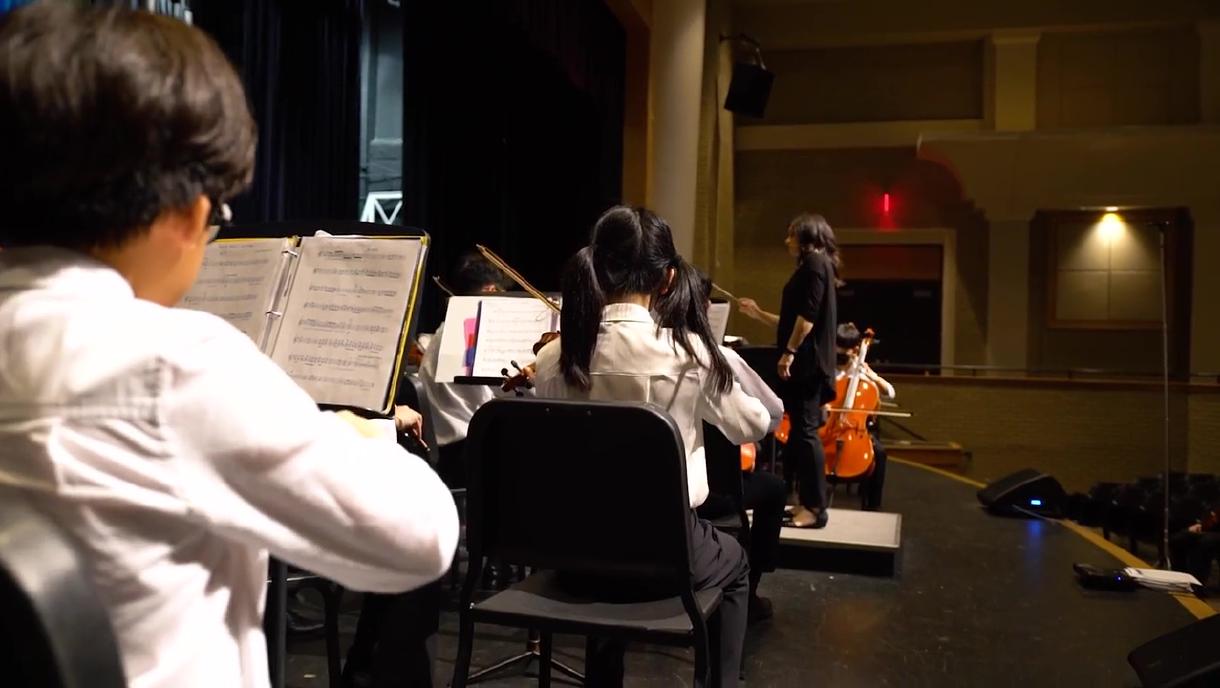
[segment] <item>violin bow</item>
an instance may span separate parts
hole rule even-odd
[[[737,301],[737,297],[727,290],[717,284],[713,282],[712,285],[713,289],[729,297],[732,301]]]
[[[442,290],[443,292],[449,296],[456,296],[452,289],[449,288],[439,276],[433,274],[432,279],[438,288]]]
[[[533,297],[547,304],[551,309],[557,313],[561,311],[560,306],[546,295],[531,284],[521,275],[492,251],[483,245],[476,244],[475,248],[491,263]]]

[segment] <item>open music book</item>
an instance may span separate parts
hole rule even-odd
[[[426,254],[426,237],[314,237],[221,240],[209,245],[198,279],[180,306],[212,313],[231,323],[247,335],[320,404],[364,409],[386,413],[391,410],[396,383]]]
[[[559,330],[559,315],[544,303],[534,298],[501,295],[497,296],[458,296],[450,298],[441,341],[433,340],[429,346],[439,346],[436,377],[438,382],[451,383],[456,378],[474,378],[488,381],[501,379],[501,371],[506,369],[514,374],[513,361],[523,366],[535,359],[532,349],[543,333]]]
[[[727,331],[728,322],[731,312],[731,303],[720,301],[712,301],[709,306],[708,311],[708,317],[709,323],[714,340],[718,345],[723,344]]]

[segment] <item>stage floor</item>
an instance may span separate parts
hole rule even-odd
[[[1138,686],[1124,657],[1136,645],[1195,619],[1176,599],[1156,593],[1088,593],[1076,586],[1070,569],[1073,561],[1119,567],[1118,559],[1056,522],[1001,519],[981,512],[972,487],[910,465],[890,464],[884,509],[901,515],[902,562],[894,577],[785,569],[763,576],[760,592],[774,601],[775,618],[752,627],[747,635],[747,686],[929,686]],[[629,652],[627,686],[690,686],[692,666],[686,651],[640,645]],[[321,641],[292,642],[288,685],[311,688],[326,685],[326,666]],[[480,625],[473,665],[483,666],[522,649],[524,632]],[[456,614],[443,615],[436,686],[447,685],[456,648]],[[579,669],[583,662],[583,640],[557,636],[556,658]],[[511,676],[482,684],[490,686],[536,686],[535,679]],[[354,618],[345,615],[344,626],[354,628]],[[555,685],[566,685],[556,672]]]

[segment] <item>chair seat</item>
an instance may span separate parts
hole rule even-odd
[[[736,514],[727,514],[706,520],[716,529],[734,531],[741,529],[742,525],[740,516]]]
[[[692,634],[692,624],[678,596],[656,600],[633,602],[610,602],[574,595],[560,586],[555,571],[544,571],[533,574],[523,581],[471,607],[474,619],[508,625],[536,627],[554,632],[588,635],[609,635],[628,634],[634,637],[649,636],[662,643],[667,640],[684,641]],[[705,620],[716,610],[721,599],[721,591],[717,588],[694,592],[694,598],[701,614]]]

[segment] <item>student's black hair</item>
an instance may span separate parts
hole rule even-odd
[[[0,17],[0,133],[0,246],[48,245],[81,250],[119,246],[144,232],[163,211],[187,207],[201,195],[210,199],[214,207],[245,189],[251,179],[255,155],[255,129],[239,77],[214,41],[201,31],[173,18],[117,6],[50,1],[32,3]]]
[[[494,285],[502,289],[507,289],[507,280],[503,273],[498,269],[480,253],[472,251],[462,255],[458,260],[450,276],[449,287],[459,296],[479,295],[487,285]]]
[[[560,368],[569,385],[588,391],[592,387],[590,368],[603,308],[613,298],[629,294],[651,294],[659,327],[671,327],[675,344],[693,358],[696,354],[690,338],[698,338],[704,345],[715,389],[723,393],[732,387],[732,372],[713,338],[707,316],[699,272],[676,252],[669,225],[652,211],[638,207],[616,206],[606,211],[595,224],[589,244],[569,260],[562,279],[563,304],[561,315]],[[667,280],[672,268],[673,280]]]
[[[838,348],[849,349],[856,347],[862,341],[862,334],[854,323],[849,322],[838,325],[836,332],[836,345]]]

